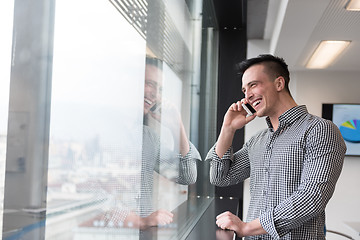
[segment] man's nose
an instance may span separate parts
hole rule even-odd
[[[153,88],[150,92],[151,99],[152,98],[156,98],[157,94],[157,91],[154,89]]]
[[[156,98],[161,98],[161,91],[160,93],[159,89],[153,89],[151,92],[151,97],[155,99]]]
[[[253,98],[253,93],[250,91],[246,91],[245,94],[245,98],[248,102],[249,101]]]

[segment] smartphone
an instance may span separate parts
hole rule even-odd
[[[154,113],[159,113],[157,114],[161,113],[161,104],[156,103],[155,105],[150,108],[150,111]]]
[[[250,116],[254,114],[256,111],[249,103],[244,104],[243,102],[242,105],[242,106]]]

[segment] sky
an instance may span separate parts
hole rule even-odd
[[[51,137],[87,139],[97,135],[111,142],[118,141],[120,132],[126,135],[125,131],[132,128],[129,124],[138,125],[142,124],[144,72],[146,42],[122,16],[109,1],[85,0],[63,0],[57,2],[55,20],[52,99],[51,132]],[[126,108],[126,111],[119,111]]]
[[[110,144],[126,137],[132,129],[141,125],[143,120],[143,95],[146,42],[109,1],[89,0],[63,0],[56,1],[55,14],[53,66],[52,75],[50,137],[83,141],[98,136]],[[13,2],[8,0],[0,2],[0,30],[2,34],[0,41],[0,134],[6,134],[10,81],[12,34]],[[169,68],[164,66],[164,75],[168,76],[164,83],[163,99],[168,99],[180,109],[181,103],[181,80],[176,77]]]

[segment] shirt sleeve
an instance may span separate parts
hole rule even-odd
[[[186,155],[182,157],[181,154],[178,154],[178,158],[180,159],[179,170],[179,175],[177,179],[176,180],[177,183],[187,185],[195,183],[197,179],[197,161],[201,161],[201,157],[200,154],[194,145],[190,142],[189,143],[189,151]]]
[[[211,184],[222,187],[236,184],[243,181],[250,176],[250,167],[249,158],[247,153],[248,151],[246,147],[244,147],[240,150],[234,154],[233,152],[233,148],[231,147],[226,151],[222,158],[217,155],[215,150],[216,148],[216,143],[209,151],[205,160],[210,160],[210,180]]]
[[[325,211],[325,207],[332,196],[343,165],[344,156],[346,151],[346,146],[338,128],[331,122],[327,121],[323,121],[314,126],[310,131],[306,139],[305,147],[306,152],[303,164],[303,168],[301,178],[301,182],[297,190],[289,197],[273,208],[269,209],[260,216],[260,222],[262,226],[274,239],[278,239],[286,234],[291,230],[300,226]]]
[[[194,145],[189,141],[189,152],[184,156],[162,144],[158,135],[148,127],[144,127],[143,143],[143,161],[145,166],[151,165],[151,170],[154,170],[161,175],[169,180],[183,185],[187,185],[195,183],[197,179],[197,161],[201,161],[201,157],[198,151]]]

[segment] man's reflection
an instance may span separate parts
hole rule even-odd
[[[180,114],[173,104],[162,101],[162,63],[159,59],[146,58],[144,96],[144,114],[143,137],[140,191],[137,198],[138,211],[129,211],[124,221],[124,225],[144,229],[152,226],[165,225],[173,222],[173,215],[169,210],[161,209],[153,209],[153,204],[152,200],[153,196],[154,180],[153,178],[154,170],[163,176],[179,184],[187,185],[195,183],[197,176],[197,167],[196,169],[197,160],[201,160],[200,155],[195,147],[188,140]],[[152,128],[150,122],[156,120],[162,126],[166,127],[171,133],[174,147],[171,149],[160,142],[160,136],[156,129]]]

